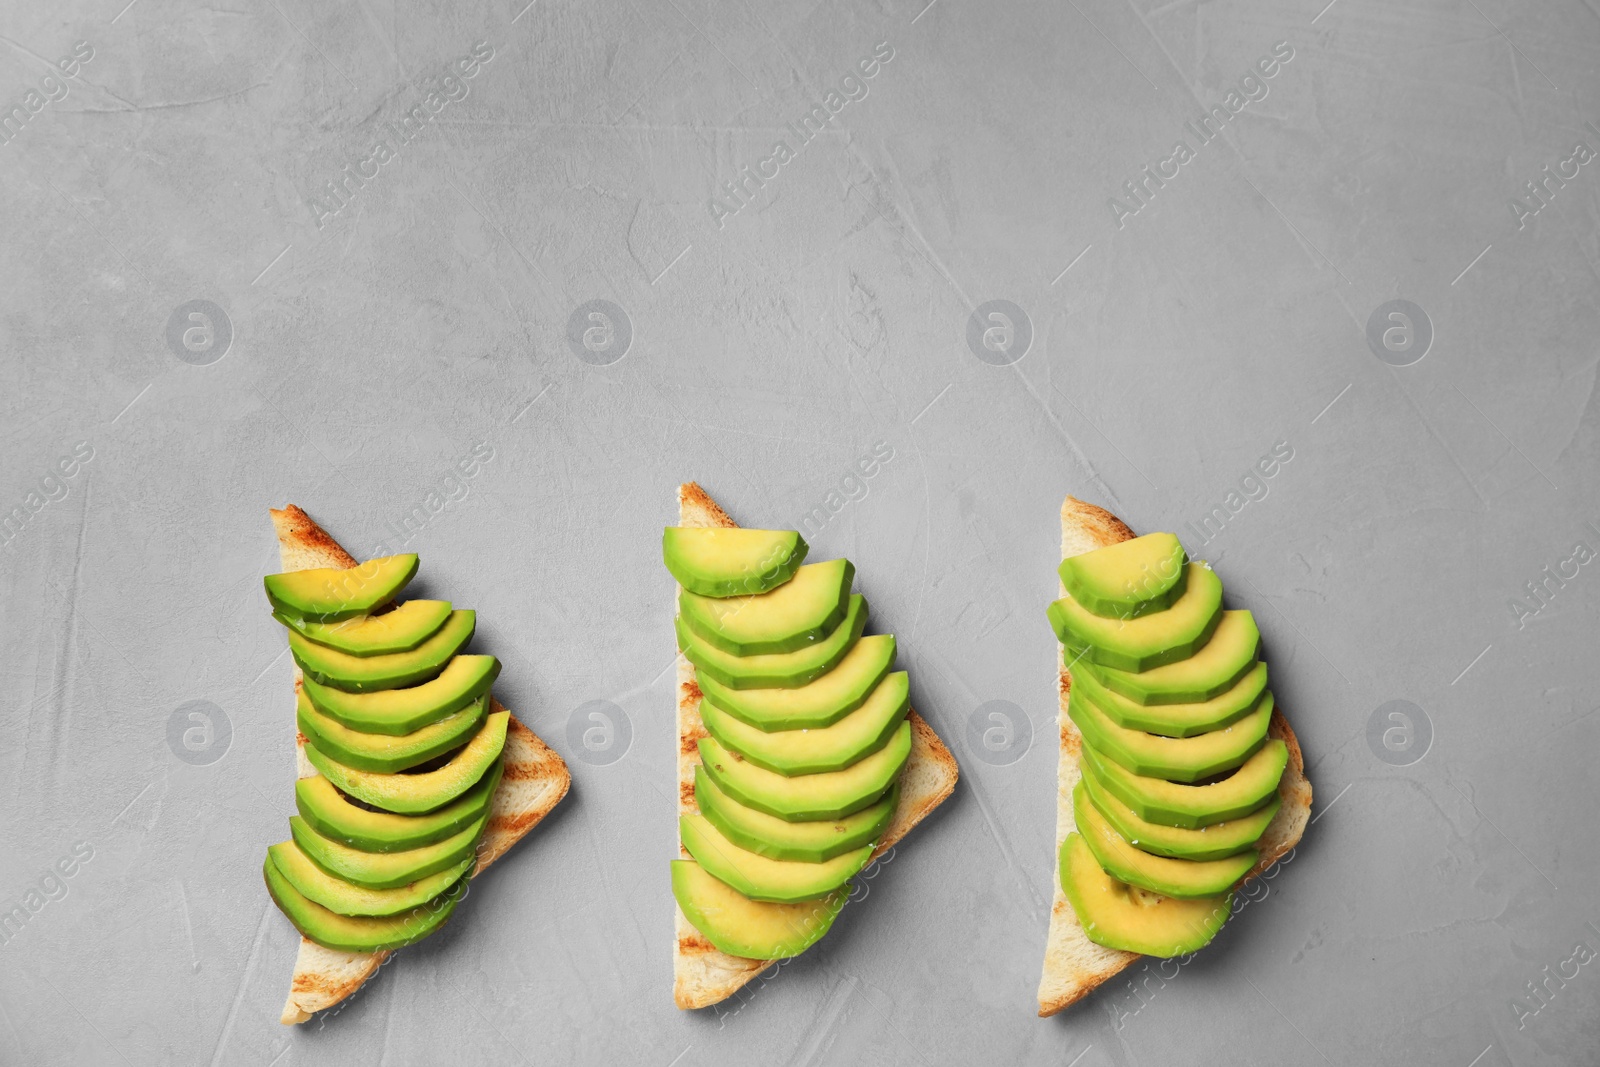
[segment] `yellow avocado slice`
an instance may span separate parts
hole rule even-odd
[[[698,746],[706,772],[721,789],[742,804],[789,821],[809,821],[840,818],[869,806],[889,788],[905,764],[911,745],[910,723],[903,720],[886,746],[843,770],[788,777],[759,767],[727,751],[712,736],[699,739]]]
[[[1073,668],[1071,672],[1072,694],[1075,698],[1080,692],[1113,721],[1124,727],[1169,737],[1187,737],[1211,731],[1240,717],[1255,707],[1267,685],[1268,671],[1266,663],[1259,660],[1227,691],[1205,701],[1167,704],[1140,704],[1106,687],[1093,670]],[[1227,624],[1225,619],[1218,632]]]
[[[1200,861],[1159,856],[1144,852],[1119,834],[1089,800],[1082,782],[1074,790],[1073,802],[1077,828],[1103,871],[1121,881],[1165,896],[1181,899],[1212,897],[1229,891],[1256,863],[1257,855],[1253,849],[1220,859]]]
[[[825,639],[792,652],[738,656],[711,646],[698,638],[680,615],[676,620],[679,648],[697,671],[732,689],[791,688],[803,686],[833,669],[845,656],[861,635],[868,615],[868,605],[863,595],[851,595],[846,616]]]
[[[314,622],[283,612],[275,612],[274,617],[284,625],[317,643],[357,656],[373,656],[409,651],[433,635],[451,615],[452,605],[449,601],[429,600],[410,600],[381,615],[362,615],[335,622]]]
[[[354,730],[396,736],[408,734],[444,718],[488,693],[501,668],[496,657],[485,655],[456,655],[438,676],[416,686],[365,693],[353,693],[323,685],[308,676],[302,681],[303,688],[317,710]]]
[[[1064,587],[1073,599],[1096,615],[1113,618],[1128,618],[1169,607],[1183,593],[1188,557],[1174,534],[1156,532],[1064,559],[1057,569]]]
[[[1048,615],[1060,642],[1093,663],[1139,673],[1189,657],[1207,642],[1220,619],[1222,599],[1221,580],[1205,563],[1188,564],[1183,594],[1167,608],[1130,618],[1106,618],[1095,614],[1069,596],[1049,605]]]
[[[663,559],[668,569],[684,588],[698,595],[716,597],[760,594],[771,590],[790,580],[806,555],[809,547],[796,530],[778,531],[744,528],[715,528],[666,527],[663,536]]]
[[[1164,737],[1118,725],[1080,691],[1074,689],[1068,700],[1069,715],[1087,742],[1096,752],[1138,775],[1190,783],[1240,766],[1265,740],[1273,708],[1272,694],[1266,691],[1249,713],[1208,733],[1182,738]]]
[[[751,727],[721,710],[710,698],[703,698],[699,709],[707,730],[724,746],[755,765],[788,776],[842,770],[887,744],[893,731],[909,712],[909,685],[907,672],[895,672],[886,677],[862,706],[844,718],[827,727],[770,732]]]
[[[824,862],[773,859],[739,847],[720,833],[703,815],[680,816],[680,837],[684,846],[704,870],[752,900],[782,903],[791,903],[824,897],[846,883],[871,860],[872,845],[868,844]]]
[[[391,600],[413,577],[418,567],[417,554],[403,554],[370,560],[351,568],[321,568],[267,575],[264,579],[266,594],[274,609],[314,621],[336,621],[366,614]]]
[[[432,899],[446,890],[471,869],[475,861],[470,856],[455,865],[397,888],[387,889],[365,888],[336,877],[315,864],[293,839],[269,846],[269,857],[286,880],[306,898],[338,914],[353,916],[386,916],[408,911]]]
[[[892,819],[899,795],[898,781],[878,802],[840,819],[791,822],[742,805],[717,787],[701,765],[695,767],[694,797],[701,813],[726,837],[744,849],[775,859],[820,863],[864,845],[876,845]]]
[[[354,693],[364,693],[410,686],[438,676],[452,659],[472,638],[475,628],[475,611],[457,609],[435,633],[411,650],[380,655],[360,656],[319,644],[293,629],[287,635],[293,659],[306,676],[323,685]]]
[[[423,847],[453,835],[487,813],[503,771],[503,762],[497,761],[477,784],[446,806],[424,814],[404,815],[372,810],[352,802],[320,774],[300,779],[295,784],[296,805],[300,815],[322,836],[362,851],[380,853],[407,851]]]
[[[687,919],[715,948],[730,955],[752,959],[779,959],[798,955],[826,933],[849,897],[844,888],[816,900],[788,904],[753,901],[708,873],[694,860],[673,860],[672,865],[672,888],[675,899]]]
[[[846,613],[855,568],[848,560],[840,559],[801,566],[789,581],[768,592],[756,595],[718,598],[701,596],[684,589],[679,595],[679,613],[697,637],[714,647],[738,656],[792,652],[822,640],[836,628]]]
[[[1281,805],[1281,797],[1274,793],[1263,806],[1243,816],[1197,829],[1173,827],[1147,821],[1102,787],[1092,772],[1092,765],[1086,761],[1080,764],[1083,773],[1081,781],[1092,804],[1121,835],[1137,848],[1156,855],[1195,860],[1221,859],[1254,846],[1274,818]]]
[[[329,949],[356,953],[386,951],[402,947],[427,937],[443,924],[466,893],[469,879],[464,877],[436,897],[409,911],[382,917],[359,917],[340,915],[306,898],[284,878],[269,855],[264,862],[263,875],[273,901],[303,936]]]
[[[433,811],[455,799],[479,781],[502,754],[510,713],[502,710],[489,715],[476,735],[443,766],[430,771],[407,773],[385,773],[361,771],[340,764],[308,741],[304,751],[313,766],[342,792],[388,812],[407,814]]]
[[[1138,672],[1104,666],[1070,649],[1065,654],[1065,659],[1075,678],[1080,670],[1093,674],[1100,684],[1138,704],[1159,705],[1207,701],[1229,691],[1258,661],[1260,634],[1252,615],[1248,610],[1222,611],[1220,620],[1206,643],[1186,659]]]
[[[475,856],[475,850],[489,817],[486,811],[478,820],[451,837],[417,849],[402,852],[372,853],[355,849],[321,835],[299,815],[290,818],[292,837],[303,853],[330,875],[362,887],[374,889],[392,889],[399,888],[446,869],[456,867],[466,859]]]
[[[1063,842],[1059,859],[1059,876],[1063,890],[1089,940],[1105,947],[1159,957],[1173,957],[1198,950],[1212,940],[1230,914],[1232,893],[1186,901],[1157,895],[1114,879],[1100,867],[1081,835],[1072,832]]]
[[[760,730],[777,731],[827,727],[856,710],[872,693],[892,667],[896,652],[896,640],[892,634],[862,636],[833,668],[807,684],[796,688],[733,689],[722,685],[702,671],[696,670],[696,681],[704,696],[732,716]]]
[[[318,712],[302,689],[297,696],[297,725],[301,733],[324,754],[352,769],[382,773],[395,773],[426,762],[466,743],[487,716],[490,697],[486,694],[457,712],[404,736],[366,733],[354,730]]]
[[[1220,780],[1203,784],[1185,784],[1138,775],[1099,755],[1090,743],[1082,746],[1079,761],[1089,766],[1101,785],[1147,821],[1178,827],[1194,829],[1234,819],[1256,810],[1277,788],[1287,761],[1287,747],[1281,739],[1268,740],[1242,765]]]

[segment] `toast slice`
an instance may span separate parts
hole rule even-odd
[[[675,903],[674,998],[679,1009],[704,1008],[726,999],[777,961],[734,957],[714,948],[694,927]],[[892,847],[953,792],[959,774],[954,756],[929,726],[913,709],[908,716],[912,729],[912,748],[901,778],[901,795],[887,831],[873,853],[874,860]],[[698,711],[701,697],[693,667],[680,651],[677,657],[677,702],[679,814],[698,814],[694,793],[694,767],[700,762],[696,741],[707,734]],[[681,527],[734,527],[738,525],[695,482],[688,482],[678,488]],[[680,842],[680,858],[691,858]]]
[[[1139,954],[1103,947],[1088,939],[1063,891],[1058,876],[1053,877],[1054,891],[1043,970],[1038,992],[1038,1015],[1051,1016],[1078,1001],[1141,958]],[[1290,851],[1301,839],[1312,805],[1312,788],[1305,776],[1302,751],[1293,732],[1280,710],[1273,710],[1268,736],[1286,741],[1289,761],[1278,786],[1283,804],[1259,841],[1260,860],[1243,881],[1256,877]],[[1135,534],[1111,512],[1068,496],[1061,509],[1063,559],[1133,538]],[[1056,849],[1076,827],[1071,796],[1080,776],[1078,759],[1082,738],[1067,712],[1071,673],[1062,664],[1058,679],[1060,741]]]
[[[478,846],[474,878],[508,850],[549,813],[568,791],[571,776],[563,759],[511,715],[504,752],[504,772],[491,803],[490,821]],[[377,972],[391,952],[357,953],[328,949],[302,936],[287,1001],[280,1022],[296,1025],[349,997]],[[300,508],[292,504],[269,512],[279,540],[281,563],[285,571],[354,567],[358,562]],[[317,774],[305,756],[306,738],[296,730],[297,779]],[[302,673],[295,667],[296,697],[301,686]],[[491,698],[491,713],[506,709]]]

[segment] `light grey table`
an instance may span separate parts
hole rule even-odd
[[[880,1063],[1592,1064],[1600,1037],[1597,653],[1596,281],[1600,276],[1600,17],[1592,3],[1160,2],[782,4],[344,3],[7,2],[1,19],[2,479],[0,907],[26,911],[0,944],[0,1061],[9,1064]],[[823,943],[720,1011],[682,1014],[671,1005],[672,588],[657,548],[679,482],[693,477],[746,524],[805,527],[816,558],[849,555],[880,630],[898,633],[916,704],[962,759],[958,793],[893,855]],[[1053,863],[1055,646],[1042,610],[1054,595],[1058,506],[1067,492],[1106,504],[1139,529],[1175,529],[1261,620],[1278,696],[1302,739],[1318,802],[1304,844],[1207,950],[1170,980],[1143,970],[1051,1021],[1033,1017]],[[297,938],[265,897],[258,865],[292,809],[290,663],[259,583],[278,563],[266,508],[298,502],[356,552],[419,550],[425,591],[480,610],[480,647],[506,662],[497,692],[573,764],[571,797],[480,886],[444,933],[405,953],[337,1015],[292,1031],[277,1023]],[[614,706],[612,742],[582,738],[597,700]]]

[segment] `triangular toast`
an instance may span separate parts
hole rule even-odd
[[[1076,1002],[1141,958],[1138,954],[1102,947],[1089,940],[1062,890],[1058,874],[1053,874],[1054,895],[1042,976],[1038,991],[1038,1015],[1051,1016]],[[1312,802],[1312,788],[1304,773],[1303,756],[1296,737],[1280,710],[1273,710],[1268,736],[1284,740],[1288,749],[1288,763],[1278,787],[1283,804],[1258,843],[1260,859],[1244,880],[1252,880],[1296,846],[1306,825]],[[1063,559],[1134,538],[1134,533],[1111,512],[1068,496],[1061,509]],[[1062,664],[1058,678],[1060,743],[1056,848],[1076,829],[1071,796],[1080,776],[1078,758],[1082,738],[1067,712],[1071,680],[1070,672]]]
[[[777,961],[730,956],[714,948],[687,919],[675,903],[674,996],[677,1007],[687,1009],[706,1007],[724,1000]],[[889,827],[873,853],[874,860],[894,845],[953,792],[959,772],[954,757],[926,722],[914,710],[908,715],[913,731],[912,749],[902,774],[900,798]],[[677,658],[678,781],[680,814],[698,813],[694,797],[694,768],[700,762],[696,742],[707,734],[698,711],[701,695],[692,666],[680,651]],[[695,482],[678,487],[681,527],[734,527],[738,525]],[[680,846],[680,857],[689,859],[689,853]]]
[[[503,774],[492,801],[490,820],[478,847],[475,878],[541,821],[567,793],[571,778],[564,760],[512,715],[505,745]],[[305,1023],[316,1012],[342,1002],[375,974],[390,952],[355,953],[329,949],[302,937],[289,993],[280,1021],[285,1024]],[[292,504],[269,512],[280,543],[281,563],[285,571],[355,567],[358,562],[300,508]],[[304,755],[305,737],[296,730],[298,779],[317,774]],[[303,676],[297,666],[294,673],[297,697]],[[491,713],[506,709],[491,698]]]

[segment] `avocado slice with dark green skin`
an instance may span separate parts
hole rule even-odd
[[[870,806],[840,819],[803,822],[791,822],[743,805],[718,788],[702,765],[695,766],[695,802],[700,811],[722,835],[744,849],[775,859],[821,863],[864,845],[875,845],[882,837],[893,817],[900,790],[898,780],[882,798]]]
[[[404,736],[365,733],[354,730],[318,712],[303,690],[297,696],[297,725],[301,733],[322,752],[345,766],[358,770],[392,774],[416,766],[465,744],[480,727],[487,716],[490,698],[487,694],[447,717]]]
[[[368,733],[403,736],[443,719],[488,693],[500,670],[500,664],[495,657],[483,655],[456,655],[437,677],[416,686],[365,693],[352,693],[326,686],[307,676],[303,681],[303,688],[317,711],[352,729]]]
[[[1159,896],[1115,879],[1100,867],[1082,836],[1073,832],[1063,841],[1059,856],[1059,878],[1065,895],[1088,938],[1103,947],[1167,958],[1197,951],[1211,941],[1230,915],[1232,892],[1213,897],[1187,900]]]
[[[1123,837],[1140,849],[1155,855],[1194,860],[1222,859],[1254,847],[1281,807],[1281,797],[1275,792],[1263,806],[1243,816],[1199,829],[1190,829],[1167,826],[1145,820],[1100,785],[1088,761],[1080,763],[1082,773],[1081,781],[1092,804]]]
[[[335,622],[309,621],[284,611],[274,611],[274,618],[284,625],[317,643],[356,656],[373,656],[409,651],[433,635],[451,615],[452,607],[450,601],[428,600],[408,600],[391,611],[376,615],[362,615]]]
[[[742,689],[801,687],[832,670],[845,656],[860,637],[866,623],[868,608],[863,595],[851,595],[846,616],[834,630],[820,642],[790,653],[736,656],[702,642],[688,627],[681,616],[676,619],[679,648],[697,670],[729,688]]]
[[[373,889],[359,886],[329,874],[310,859],[292,839],[269,846],[267,855],[284,879],[306,898],[337,914],[349,916],[389,916],[409,911],[433,899],[471,871],[475,861],[470,856],[455,865],[397,888],[389,889]]]
[[[728,752],[712,736],[699,739],[698,748],[706,771],[720,789],[744,805],[791,822],[838,819],[870,806],[886,792],[905,764],[911,745],[910,722],[902,721],[886,746],[844,770],[789,777],[761,768]]]
[[[688,921],[717,949],[732,956],[754,959],[780,959],[795,956],[807,949],[825,934],[848,899],[849,893],[842,888],[821,899],[787,904],[753,901],[713,876],[692,860],[673,860],[672,865],[672,893]]]
[[[293,629],[288,630],[288,641],[293,658],[305,676],[322,685],[353,693],[364,693],[411,686],[437,677],[472,637],[475,629],[475,611],[455,610],[441,628],[412,650],[381,655],[358,656],[319,644]]]
[[[1136,775],[1190,783],[1228,771],[1243,764],[1265,741],[1273,707],[1271,691],[1264,693],[1253,710],[1233,722],[1208,733],[1182,738],[1165,737],[1119,726],[1080,691],[1074,690],[1068,700],[1068,714],[1088,744],[1097,754],[1115,762]]]
[[[1198,785],[1184,784],[1134,774],[1101,756],[1088,743],[1080,749],[1080,762],[1090,766],[1099,783],[1145,820],[1171,826],[1194,829],[1234,819],[1256,810],[1275,792],[1287,761],[1287,747],[1282,740],[1270,739],[1240,767],[1218,781]]]
[[[1207,701],[1229,691],[1258,663],[1260,634],[1252,615],[1248,610],[1224,611],[1209,640],[1186,659],[1140,672],[1127,671],[1093,662],[1077,650],[1067,650],[1064,661],[1075,677],[1079,670],[1094,674],[1096,682],[1136,703],[1148,705],[1176,704]]]
[[[1201,861],[1158,856],[1141,850],[1123,837],[1089,800],[1081,781],[1073,793],[1074,812],[1077,828],[1102,870],[1118,880],[1177,900],[1213,897],[1228,892],[1257,862],[1258,856],[1253,849],[1218,859]]]
[[[452,836],[435,843],[404,852],[372,853],[352,848],[319,834],[300,816],[292,816],[290,822],[292,839],[304,854],[331,876],[365,888],[390,889],[402,887],[442,871],[459,866],[465,859],[474,858],[477,845],[487,825],[488,815],[486,810],[478,820]]]
[[[779,731],[828,727],[858,709],[882,682],[894,663],[897,645],[893,635],[870,635],[861,637],[832,669],[799,688],[734,689],[723,685],[702,671],[696,670],[696,682],[703,696],[729,715],[760,730]]]
[[[321,568],[267,575],[264,580],[266,594],[274,609],[306,620],[332,622],[367,614],[392,600],[406,585],[418,570],[417,554],[403,554],[370,560],[351,568]]]
[[[1080,693],[1120,726],[1170,737],[1188,737],[1209,732],[1227,725],[1252,711],[1260,701],[1267,685],[1268,669],[1263,661],[1257,660],[1232,688],[1206,701],[1172,704],[1140,704],[1104,686],[1092,670],[1073,668],[1071,693],[1075,696]]]
[[[1063,586],[1071,598],[1095,615],[1109,618],[1128,619],[1147,613],[1166,609],[1184,593],[1188,556],[1176,536],[1170,533],[1152,533],[1064,559],[1058,569]]]
[[[684,590],[679,594],[679,613],[689,628],[704,643],[737,656],[788,653],[820,642],[839,625],[846,613],[855,568],[848,560],[840,559],[800,566],[791,580],[764,594],[733,597],[706,597]]]
[[[407,912],[384,917],[356,917],[340,915],[306,898],[283,877],[269,855],[264,862],[263,875],[273,901],[303,936],[324,947],[345,952],[364,953],[393,950],[422,940],[442,926],[467,891],[469,878],[465,877],[431,900]]]
[[[1183,593],[1170,607],[1128,619],[1098,617],[1068,596],[1051,603],[1047,612],[1058,639],[1074,653],[1094,663],[1137,673],[1188,658],[1208,641],[1221,618],[1222,590],[1220,578],[1204,563],[1190,563]]]
[[[441,767],[427,771],[389,774],[363,771],[341,765],[308,740],[304,751],[311,764],[342,792],[385,811],[403,814],[430,812],[442,807],[472,788],[500,758],[505,742],[509,713],[503,710],[489,714],[476,735]]]
[[[872,845],[865,845],[821,863],[775,859],[741,848],[725,837],[702,815],[682,815],[680,819],[680,838],[684,847],[704,870],[751,900],[781,903],[791,903],[824,897],[845,884],[871,860]]]
[[[909,685],[906,671],[889,674],[860,708],[828,727],[775,732],[763,731],[743,723],[720,709],[713,701],[703,696],[699,709],[705,729],[725,747],[759,767],[789,776],[842,770],[883,747],[909,711]]]
[[[478,783],[445,806],[425,814],[405,815],[370,810],[349,800],[325,777],[319,774],[297,780],[295,787],[297,811],[320,835],[358,850],[380,853],[410,851],[449,838],[483,817],[489,810],[503,771],[503,763],[497,760]]]
[[[667,567],[682,587],[701,596],[724,597],[765,593],[789,581],[806,556],[809,547],[798,532],[732,528],[665,527],[663,539],[663,558]]]

